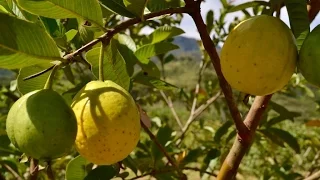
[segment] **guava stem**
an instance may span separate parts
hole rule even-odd
[[[29,169],[30,175],[30,180],[37,180],[38,172],[39,169],[38,164],[39,161],[37,159],[31,158],[30,161],[30,165]]]
[[[52,170],[51,161],[46,162],[48,163],[47,170],[47,175],[49,179],[50,180],[54,180],[54,174]]]
[[[99,62],[99,79],[100,81],[104,81],[104,77],[103,66],[104,52],[106,45],[106,44],[102,42],[101,45],[100,51]]]
[[[60,68],[61,64],[58,64],[54,66],[48,78],[44,87],[44,89],[52,89],[53,81],[54,80],[54,76],[57,70]]]

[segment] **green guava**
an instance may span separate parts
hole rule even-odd
[[[42,90],[37,90],[27,93],[14,103],[9,112],[7,117],[6,126],[7,134],[13,145],[28,156],[38,159],[44,159],[46,160],[58,158],[63,156],[70,152],[74,144],[77,132],[77,123],[75,115],[72,109],[58,93],[49,89],[44,89]]]
[[[245,93],[253,95],[262,96],[274,93],[282,89],[289,81],[295,71],[298,53],[295,39],[289,27],[282,21],[278,18],[266,15],[258,15],[241,22],[230,32],[222,48],[221,55],[221,69],[224,76],[227,81],[233,88]]]
[[[316,86],[320,87],[320,42],[320,25],[318,25],[310,32],[304,41],[301,47],[299,55],[298,67],[301,73],[308,82]]]

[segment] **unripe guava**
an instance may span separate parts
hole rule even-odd
[[[140,115],[134,100],[128,92],[116,83],[108,80],[104,82],[100,81],[91,81],[78,92],[74,99],[72,106],[77,118],[78,126],[78,131],[76,141],[76,148],[80,154],[89,161],[95,164],[102,165],[109,165],[120,161],[126,158],[134,149],[139,141],[141,124],[140,126]]]
[[[65,101],[57,92],[49,89],[45,89],[41,90],[37,90],[27,93],[15,102],[9,111],[6,122],[6,130],[9,138],[15,147],[28,156],[30,156],[36,159],[43,159],[48,160],[58,158],[69,153],[73,146],[75,141],[77,129],[76,117],[70,106]]]
[[[304,41],[302,45],[299,53],[299,57],[298,66],[301,73],[307,81],[316,86],[320,87],[320,35],[320,25],[318,25],[310,32]]]
[[[242,92],[253,95],[264,95],[271,94],[283,88],[287,84],[294,72],[296,66],[297,56],[297,49],[294,36],[288,26],[279,19],[271,16],[263,15],[259,15],[244,21],[237,25],[229,34],[222,48],[221,55],[221,66],[222,72],[228,83],[234,88]]]

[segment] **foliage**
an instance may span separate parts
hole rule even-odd
[[[216,175],[236,136],[236,131],[224,97],[220,93],[219,82],[206,51],[200,42],[198,44],[201,57],[197,59],[187,58],[185,54],[175,54],[180,47],[173,42],[185,32],[179,26],[184,15],[179,13],[171,16],[164,15],[147,20],[144,14],[185,6],[180,0],[142,0],[137,3],[131,0],[88,0],[79,2],[74,0],[63,1],[53,0],[40,1],[32,0],[0,0],[0,68],[6,68],[0,71],[0,179],[30,179],[30,160],[10,143],[5,128],[6,116],[12,104],[24,94],[34,90],[43,88],[54,66],[60,67],[55,76],[53,88],[70,104],[74,96],[86,83],[99,77],[99,59],[103,50],[104,80],[111,80],[129,90],[136,101],[147,114],[144,118],[151,121],[151,127],[141,132],[139,144],[131,154],[121,162],[108,166],[96,166],[79,155],[75,150],[67,156],[51,161],[55,179],[111,179],[117,177],[123,179],[131,179],[148,176],[152,176],[157,179],[179,179],[184,172],[189,179],[207,179]],[[319,170],[320,153],[319,128],[319,118],[320,90],[309,84],[298,71],[291,79],[287,86],[275,94],[263,117],[253,144],[243,160],[238,173],[238,179],[301,179]],[[257,1],[236,5],[221,0],[222,8],[219,14],[210,10],[205,17],[208,32],[219,50],[229,33],[240,21],[259,14],[279,15],[282,2],[287,6],[292,27],[299,46],[309,32],[309,24],[306,18],[306,3],[296,0],[299,6],[290,1]],[[242,116],[246,116],[254,98],[235,91],[233,92]],[[120,26],[125,21],[134,18],[141,20],[110,36],[103,36]],[[38,179],[49,179],[47,172],[48,162],[40,161]],[[97,42],[75,57],[69,55],[91,42]],[[229,24],[226,18],[231,12],[243,12],[243,16],[236,17]],[[101,35],[107,43],[107,48],[103,49],[96,39],[101,40]],[[139,33],[146,27],[150,28],[154,31],[149,35]],[[1,73],[9,71],[11,75],[4,77]],[[175,162],[169,164],[170,159]]]

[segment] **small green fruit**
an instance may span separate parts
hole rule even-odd
[[[319,45],[320,39],[320,25],[319,25],[313,29],[309,34],[304,41],[302,46],[301,47],[299,55],[298,67],[301,73],[308,82],[319,87],[320,87],[320,75],[319,71],[320,63],[320,43]]]
[[[58,158],[68,153],[73,147],[77,131],[77,125],[75,115],[71,108],[57,92],[49,89],[44,89],[42,90],[38,90],[27,93],[14,103],[9,112],[7,117],[6,126],[7,134],[13,145],[28,156],[30,156],[36,159],[46,159],[46,160]]]

